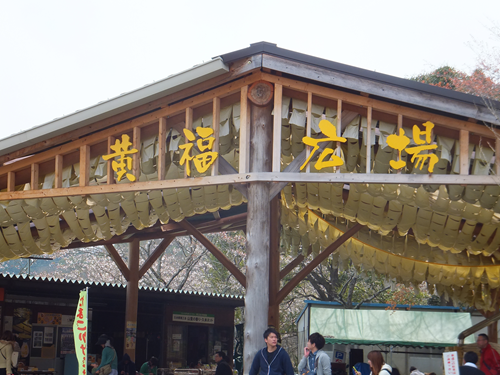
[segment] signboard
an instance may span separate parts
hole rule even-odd
[[[126,324],[126,349],[135,349],[136,347],[136,342],[137,326],[137,322],[131,321],[127,321]]]
[[[193,313],[179,312],[175,312],[174,311],[172,320],[175,321],[179,322],[196,323],[209,324],[213,324],[215,323],[215,319],[214,315],[210,314],[201,314]]]
[[[75,318],[73,326],[73,330],[76,354],[78,362],[78,375],[86,375],[87,371],[86,369],[87,363],[87,341],[86,343],[87,335],[87,325],[88,319],[87,315],[88,311],[87,290],[82,290],[84,291],[80,291],[80,295],[75,315]]]
[[[337,363],[344,363],[345,361],[346,356],[345,352],[340,351],[336,350],[334,352],[334,362]]]
[[[455,351],[451,352],[447,352],[443,353],[443,359],[444,363],[445,375],[459,375],[458,353]]]

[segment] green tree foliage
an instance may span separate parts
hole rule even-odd
[[[469,94],[482,97],[489,99],[500,100],[500,84],[497,83],[489,76],[487,71],[482,68],[477,68],[470,74],[455,69],[455,68],[448,66],[443,66],[433,71],[416,76],[411,78],[412,80]]]

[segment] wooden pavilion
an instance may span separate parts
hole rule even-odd
[[[4,260],[52,252],[61,248],[104,245],[128,282],[126,321],[131,328],[137,319],[137,286],[140,278],[176,236],[193,235],[217,257],[246,289],[245,364],[262,344],[262,333],[269,324],[279,327],[279,304],[304,276],[330,255],[341,263],[349,258],[358,267],[372,269],[405,283],[426,281],[430,289],[489,313],[498,311],[497,289],[500,285],[500,198],[500,144],[496,130],[500,103],[469,95],[369,71],[279,48],[263,41],[247,48],[215,57],[208,62],[139,89],[0,141],[0,227],[0,256]],[[244,275],[202,234],[207,232],[245,229],[247,237],[247,269]],[[143,264],[139,264],[139,240],[164,238],[152,256]],[[125,264],[112,245],[121,242],[130,242],[129,265]],[[282,278],[306,259],[310,260],[292,280],[282,286]],[[280,252],[293,252],[297,257],[289,265],[280,264]],[[246,204],[246,210],[232,213]]]

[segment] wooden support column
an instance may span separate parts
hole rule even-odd
[[[268,325],[274,327],[279,331],[280,328],[279,303],[277,299],[277,295],[280,287],[280,254],[279,250],[280,240],[280,217],[279,213],[280,205],[280,201],[279,196],[277,196],[271,200],[271,211],[270,234],[270,262],[269,295],[269,306]]]
[[[125,334],[124,345],[124,353],[128,354],[133,362],[135,362],[135,354],[136,350],[135,346],[135,342],[131,343],[127,343],[127,330],[131,330],[135,334],[137,330],[138,297],[139,263],[140,241],[137,239],[133,239],[129,246],[129,280],[127,281],[126,296],[126,301],[125,324],[124,330]]]
[[[248,374],[254,357],[263,344],[262,334],[268,326],[269,301],[270,213],[269,197],[270,189],[269,184],[265,182],[251,182],[248,187],[247,230],[247,239],[246,244],[247,256],[245,309],[244,354],[244,374]],[[270,172],[272,167],[272,146],[273,118],[271,114],[273,107],[273,86],[267,82],[260,81],[252,85],[248,91],[251,136],[250,141],[250,172]]]

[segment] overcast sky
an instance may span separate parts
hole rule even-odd
[[[275,43],[280,47],[367,69],[405,78],[448,64],[468,72],[474,67],[477,55],[470,45],[476,40],[494,44],[489,28],[500,21],[500,0],[492,0],[374,1],[338,0],[322,1],[275,1],[271,0],[233,1],[205,0],[198,1],[118,0],[57,1],[53,0],[0,0],[0,138],[34,127],[161,79],[222,54],[248,47],[252,43],[263,41]]]

